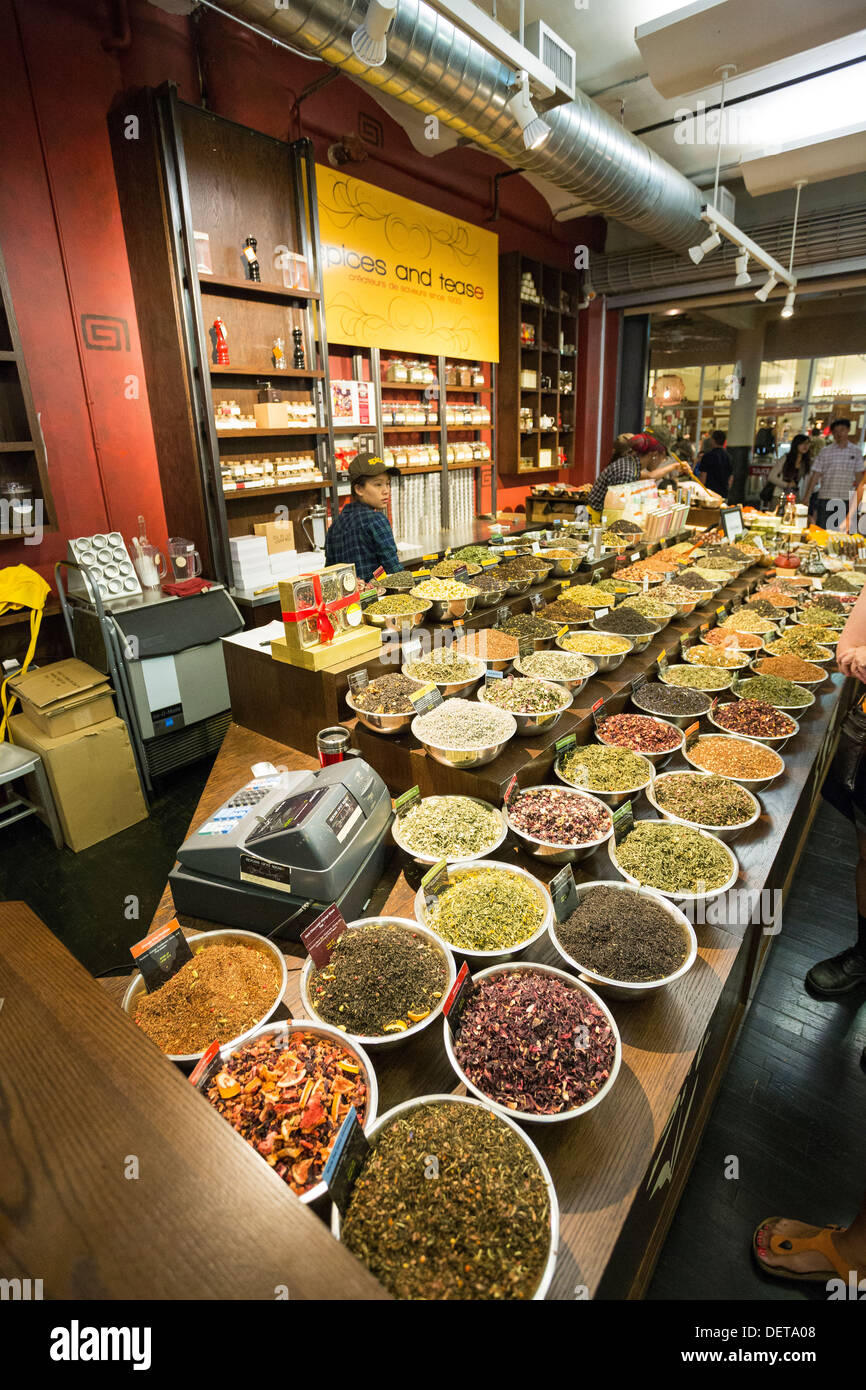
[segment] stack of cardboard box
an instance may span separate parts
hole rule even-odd
[[[22,712],[9,720],[12,743],[39,753],[46,771],[66,844],[78,852],[146,818],[147,813],[126,725],[116,716],[111,689],[105,675],[82,661],[72,658],[31,670],[9,682],[9,690],[19,698]]]

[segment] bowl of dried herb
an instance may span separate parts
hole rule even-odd
[[[284,956],[275,944],[256,933],[235,929],[220,929],[187,937],[192,957],[160,987],[148,993],[142,975],[136,970],[124,995],[121,1006],[173,1063],[193,1067],[214,1040],[228,1047],[239,1045],[270,1018],[282,1000],[288,979]]]
[[[573,696],[570,690],[556,682],[518,675],[486,684],[478,689],[476,698],[484,704],[507,710],[516,719],[518,736],[530,736],[551,729],[573,702]]]
[[[487,668],[482,658],[462,655],[449,648],[403,663],[401,670],[403,675],[425,683],[431,682],[437,686],[444,699],[452,696],[466,693],[473,689],[484,675]]]
[[[453,1033],[450,1019],[442,1022],[445,1051],[458,1079],[476,1096],[502,1115],[508,1115],[525,1123],[554,1124],[588,1113],[610,1094],[621,1064],[622,1048],[616,1022],[606,1005],[590,988],[559,968],[534,963],[495,965],[473,975],[471,992],[462,1007]]]
[[[471,1096],[432,1094],[406,1101],[385,1113],[365,1133],[371,1147],[350,1194],[343,1218],[334,1204],[331,1216],[331,1231],[399,1300],[447,1301],[543,1301],[552,1281],[559,1243],[559,1205],[550,1173],[536,1146],[511,1118]],[[484,1252],[483,1257],[467,1261],[468,1250]]]
[[[647,793],[647,799],[662,818],[709,831],[723,841],[730,841],[755,824],[761,815],[760,803],[748,789],[732,779],[714,773],[681,771],[661,774]]]
[[[595,743],[577,746],[554,760],[554,773],[558,779],[569,786],[590,792],[611,807],[616,807],[628,800],[636,799],[651,783],[654,773],[653,765],[648,758],[629,749]]]
[[[709,832],[669,820],[639,820],[617,846],[613,838],[608,841],[608,853],[614,867],[629,883],[649,887],[676,901],[695,902],[712,898],[727,892],[735,885],[739,874],[738,859],[728,845]]]
[[[526,870],[510,863],[485,859],[452,863],[434,893],[419,887],[414,904],[415,918],[442,939],[451,950],[462,957],[486,965],[514,958],[540,939],[548,927],[553,911],[547,887]]]
[[[389,672],[370,681],[357,692],[348,691],[344,697],[349,708],[366,727],[383,734],[396,734],[408,730],[415,713],[415,708],[409,698],[410,694],[422,687],[423,682],[410,678],[403,673]]]
[[[339,1029],[308,1019],[293,1019],[263,1026],[239,1046],[221,1048],[218,1069],[198,1082],[205,1097],[306,1205],[326,1194],[323,1172],[343,1122],[353,1107],[365,1132],[375,1122],[378,1106],[378,1086],[371,1059],[361,1046],[348,1040]]]
[[[403,813],[396,815],[391,826],[391,833],[397,845],[418,862],[430,865],[444,859],[449,863],[478,859],[494,854],[506,839],[508,827],[499,809],[480,799],[461,795],[426,796]]]
[[[557,785],[541,785],[518,792],[504,808],[509,828],[527,853],[550,864],[577,862],[589,856],[609,838],[613,829],[610,810],[603,800],[584,791]]]
[[[764,788],[785,772],[784,759],[774,748],[756,739],[737,733],[711,733],[699,736],[690,748],[684,750],[684,758],[695,769],[727,777],[754,791]]]
[[[681,979],[692,967],[697,957],[697,938],[693,927],[684,913],[658,892],[646,887],[601,880],[576,885],[578,907],[561,922],[554,921],[549,932],[551,943],[562,959],[602,994],[618,999],[639,999]]]
[[[319,970],[309,956],[300,976],[301,999],[307,1014],[340,1030],[348,1039],[365,1047],[396,1045],[426,1029],[440,1013],[456,976],[454,957],[437,936],[414,920],[384,916],[359,919],[349,923],[332,950],[328,964]]]

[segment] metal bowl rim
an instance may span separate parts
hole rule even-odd
[[[457,798],[471,801],[494,813],[501,822],[501,833],[495,843],[474,856],[464,857],[460,860],[445,860],[449,866],[458,862],[474,862],[495,853],[507,839],[508,827],[501,810],[483,798],[465,795],[461,793],[435,793],[420,799],[424,801],[437,800],[448,798]],[[410,848],[396,833],[396,829],[399,824],[399,818],[395,815],[390,827],[392,836],[398,847],[418,862],[434,865],[440,861],[441,856],[424,855]]]
[[[748,787],[736,783],[751,799],[754,804],[753,814],[748,820],[730,826],[721,826],[689,820],[668,811],[659,804],[655,796],[654,785],[647,791],[647,799],[663,818],[714,834],[718,832],[740,832],[752,827],[760,817],[762,809],[757,797]],[[658,781],[667,777],[686,776],[698,776],[707,777],[716,775],[691,767],[688,771],[681,769],[660,773]],[[729,782],[735,780],[728,777]],[[720,834],[716,838],[723,838]]]
[[[589,975],[593,981],[623,989],[637,991],[656,990],[675,982],[689,971],[697,959],[698,947],[697,936],[693,925],[675,903],[657,890],[643,885],[637,885],[637,893],[652,900],[680,920],[678,924],[686,930],[689,942],[689,952],[683,965],[670,975],[654,981],[623,981],[603,976],[589,967],[578,962],[568,953],[558,940],[556,933],[557,921],[552,924],[549,935],[551,944],[563,960],[583,974]],[[612,888],[617,891],[635,893],[634,885],[613,880],[594,880],[576,885],[579,899],[591,889],[598,887]]]
[[[442,938],[443,944],[455,954],[470,960],[486,960],[492,963],[510,954],[524,951],[541,937],[547,929],[553,913],[552,900],[546,885],[534,875],[520,866],[504,861],[481,859],[480,860],[454,861],[448,865],[449,870],[460,871],[464,869],[478,872],[487,869],[501,869],[530,880],[539,892],[545,910],[541,923],[532,935],[525,940],[512,946],[483,951],[459,947]],[[416,893],[414,903],[416,918],[422,925],[427,925],[425,918],[417,915],[426,911],[426,905],[423,888],[419,887]]]
[[[671,893],[658,889],[653,890],[662,896],[676,902],[680,901],[697,902],[711,899],[731,890],[739,877],[740,867],[738,857],[726,842],[708,831],[698,829],[697,833],[705,835],[723,847],[733,863],[733,871],[724,884],[705,893],[693,893],[684,891]],[[612,838],[608,845],[608,854],[615,869],[629,883],[639,886],[652,886],[642,884],[619,865],[615,855],[615,843]],[[668,825],[675,823],[662,818],[658,819],[649,818],[634,824],[651,824]]]
[[[543,840],[519,829],[511,820],[506,806],[504,814],[510,831],[519,838],[529,843],[552,849],[565,851],[599,847],[605,843],[613,832],[612,809],[594,793],[565,783],[561,786],[555,784],[543,783],[518,790],[522,794],[530,795],[541,790],[565,791],[587,797],[598,805],[606,812],[611,823],[609,828],[604,835],[595,839],[574,844],[559,844]]]

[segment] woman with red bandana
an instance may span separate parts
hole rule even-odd
[[[665,446],[651,434],[621,434],[615,442],[611,461],[598,477],[590,493],[587,504],[591,523],[597,524],[601,522],[606,494],[610,487],[648,479],[657,480],[674,472],[691,473],[688,465],[675,460],[666,463],[662,462],[666,455]]]

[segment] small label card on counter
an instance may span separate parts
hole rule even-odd
[[[719,605],[715,610],[718,621],[721,622],[724,618],[726,614],[726,609],[724,605]]]
[[[421,878],[421,886],[423,890],[428,910],[435,907],[439,891],[447,884],[447,860],[441,859]]]
[[[577,909],[578,900],[572,865],[568,863],[549,881],[548,888],[553,904],[555,915],[558,922],[563,922]]]
[[[178,972],[182,966],[192,959],[192,951],[176,918],[163,927],[156,930],[130,948],[130,952],[142,976],[148,993],[157,990]]]
[[[380,565],[374,570],[372,578],[377,581],[378,581],[385,577],[386,572],[383,566]]]
[[[333,903],[311,923],[301,934],[300,939],[304,944],[317,969],[321,970],[329,963],[334,946],[346,929],[347,925],[338,907]]]
[[[615,844],[619,845],[634,827],[634,814],[631,800],[627,800],[624,804],[612,812],[613,831]]]
[[[485,559],[480,562],[482,569],[494,567],[499,563],[497,559],[493,558]]]
[[[533,637],[518,638],[518,655],[521,660],[526,657],[532,654],[535,649]]]
[[[422,556],[422,562],[432,562],[434,563],[438,561],[438,553],[434,554],[429,554]]]
[[[366,668],[358,671],[352,672],[348,675],[348,683],[350,691],[354,697],[369,685],[369,675]]]
[[[469,584],[469,572],[466,565],[463,565],[455,570],[453,577],[455,581],[465,584]]]
[[[394,811],[398,818],[404,816],[411,808],[415,804],[420,801],[420,789],[417,784],[396,798],[394,802]]]
[[[427,683],[418,690],[408,695],[417,715],[424,714],[437,707],[443,702],[441,693],[435,683]]]
[[[561,759],[575,747],[577,742],[576,738],[576,734],[572,732],[561,737],[555,741],[554,748],[556,758]]]
[[[631,563],[633,564],[638,562],[640,558],[640,552],[638,551],[632,553],[629,558]]]
[[[362,610],[365,610],[373,604],[378,601],[379,596],[378,592],[375,588],[362,591],[359,596],[359,603]]]
[[[645,672],[633,678],[631,685],[631,691],[632,695],[638,692],[641,687],[648,682],[648,676]]]
[[[431,572],[429,568],[421,568],[416,570],[412,571],[414,578],[419,579],[429,577]]]
[[[614,571],[621,569],[628,563],[625,555],[618,555],[614,562]]]
[[[497,608],[497,624],[500,626],[509,620],[511,616],[511,610],[507,605],[503,605]]]
[[[668,662],[666,650],[662,649],[658,654],[656,664],[659,675],[664,675],[668,669]]]
[[[683,635],[680,640],[680,647],[681,653],[687,650],[698,642],[698,637],[696,633],[690,632]]]
[[[609,614],[610,610],[609,608],[596,609],[595,614],[596,620],[599,620],[605,617]]]
[[[604,713],[605,700],[602,696],[591,706],[591,711],[596,729],[605,716]]]
[[[212,1078],[221,1070],[222,1064],[219,1040],[214,1040],[205,1051],[189,1076],[189,1082],[204,1094]]]
[[[643,590],[644,594],[648,593],[649,589],[649,575],[645,574],[643,577]]]
[[[561,639],[569,632],[569,628],[567,623],[564,623],[558,630],[556,634],[556,639]]]
[[[544,604],[544,599],[543,595],[539,593],[535,593],[530,596],[530,605],[533,611],[538,611]]]
[[[464,961],[443,1006],[443,1015],[447,1021],[453,1036],[458,1029],[461,1017],[470,998],[473,986],[469,971],[468,962]]]
[[[517,774],[513,774],[505,790],[503,800],[507,809],[519,790]]]
[[[332,1200],[342,1215],[346,1213],[354,1185],[370,1154],[370,1146],[359,1121],[356,1108],[352,1106],[343,1122],[324,1169],[322,1177]]]
[[[492,668],[488,668],[485,672],[485,677],[484,681],[485,685],[493,684],[496,681],[504,679],[506,673]]]
[[[696,721],[685,730],[685,741],[684,746],[686,750],[691,749],[700,737],[699,726],[699,721]]]
[[[710,629],[710,622],[705,622],[700,625],[699,631],[702,635],[706,635]]]

